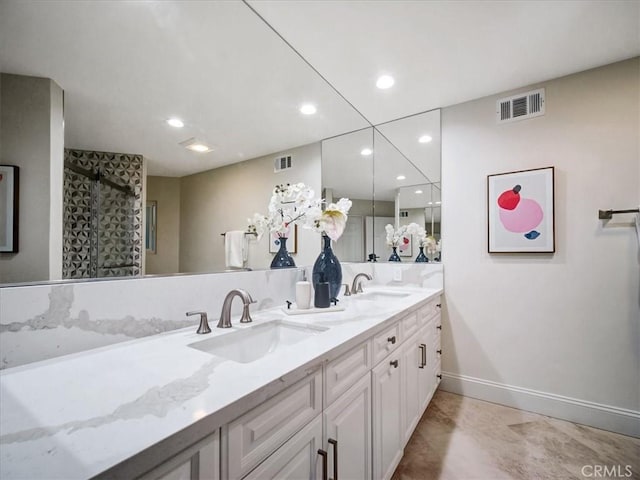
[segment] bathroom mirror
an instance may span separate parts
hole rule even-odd
[[[144,155],[147,190],[139,197],[141,213],[146,201],[155,202],[156,235],[155,252],[146,257],[147,274],[224,271],[222,232],[246,228],[248,216],[266,211],[271,191],[276,184],[301,181],[315,182],[314,187],[320,193],[320,140],[366,127],[370,124],[328,85],[319,75],[243,2],[166,2],[7,2],[2,4],[1,38],[10,48],[3,49],[2,71],[20,75],[51,78],[65,90],[65,147],[82,150]],[[317,234],[307,237],[301,236],[296,260],[301,266],[312,262],[318,251]],[[251,244],[248,268],[268,268],[270,259],[267,244]],[[192,138],[206,143],[212,150],[204,154],[188,150],[181,144]],[[293,155],[293,166],[286,171],[275,171],[276,158]],[[182,129],[169,126],[165,120],[174,115],[185,120]],[[36,225],[23,235],[43,236],[45,225]],[[6,283],[39,281],[47,278],[3,278]],[[299,110],[306,102],[318,109],[314,115],[306,115]],[[371,179],[360,180],[369,186]]]
[[[395,227],[416,223],[423,226],[430,235],[436,233],[439,240],[441,200],[440,195],[441,158],[440,135],[440,109],[432,111],[421,113],[375,126],[374,140],[375,148],[374,155],[375,173],[374,190],[376,215],[370,226],[371,236],[370,248],[374,249],[379,261],[387,261],[392,252],[392,248],[386,244],[385,225],[390,224]],[[413,261],[418,252],[417,247],[412,241],[406,248],[399,249],[402,261]]]
[[[343,197],[349,198],[353,203],[349,213],[347,225],[341,238],[333,244],[334,252],[341,261],[360,262],[366,261],[368,253],[365,238],[365,230],[367,222],[374,217],[373,192],[374,175],[373,148],[373,128],[368,128],[332,138],[322,140],[322,182],[323,196],[329,201],[336,201]]]

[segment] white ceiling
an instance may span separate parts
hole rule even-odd
[[[65,131],[67,147],[139,153],[150,159],[149,174],[180,176],[279,151],[364,127],[369,125],[246,5],[239,1],[160,1],[124,2],[3,0],[0,4],[0,67],[3,72],[51,77],[65,89]],[[640,55],[640,1],[386,1],[260,1],[249,4],[373,124],[538,82]],[[177,143],[193,136],[217,146],[213,152],[199,155],[186,150]],[[390,73],[397,79],[394,88],[382,92],[373,86],[379,73]],[[303,117],[297,108],[307,100],[318,104],[318,115]],[[172,130],[163,121],[175,114],[187,121],[183,130]]]
[[[419,112],[455,104],[640,55],[640,2],[636,0],[553,0],[515,1],[469,0],[321,1],[251,0],[250,4],[371,122],[376,124]],[[381,91],[375,87],[376,78],[383,73],[393,75],[396,81],[392,89]]]

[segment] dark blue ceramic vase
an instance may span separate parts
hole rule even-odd
[[[397,252],[397,247],[394,246],[393,248],[393,252],[389,258],[388,262],[401,262],[401,258],[399,256]]]
[[[429,261],[428,257],[424,254],[424,247],[420,246],[419,248],[419,252],[420,251],[415,260],[416,263],[425,263],[429,262]]]
[[[312,282],[315,289],[321,280],[321,274],[323,274],[324,280],[329,283],[330,293],[330,300],[337,299],[342,281],[342,271],[340,263],[338,259],[333,252],[331,246],[331,239],[326,235],[322,235],[323,244],[323,248],[320,254],[316,260],[313,267]]]
[[[296,266],[293,259],[289,253],[286,248],[287,237],[279,237],[279,249],[272,260],[270,268],[272,269],[285,268],[293,268]]]

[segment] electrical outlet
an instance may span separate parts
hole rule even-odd
[[[395,267],[393,270],[393,281],[402,281],[402,271],[401,267]]]

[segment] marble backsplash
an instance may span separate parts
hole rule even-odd
[[[197,328],[198,317],[186,317],[185,312],[195,310],[207,311],[212,328],[216,325],[225,295],[232,288],[246,289],[257,303],[251,307],[252,311],[270,308],[294,299],[295,282],[302,279],[303,270],[307,270],[307,278],[311,278],[311,266],[307,268],[139,278],[114,281],[66,282],[61,283],[0,288],[0,370],[187,327]],[[355,273],[366,272],[373,276],[372,285],[408,285],[429,288],[443,288],[443,267],[439,264],[343,263],[343,281],[351,283]],[[234,300],[232,315],[240,315],[241,301]],[[399,273],[402,281],[394,280]]]

